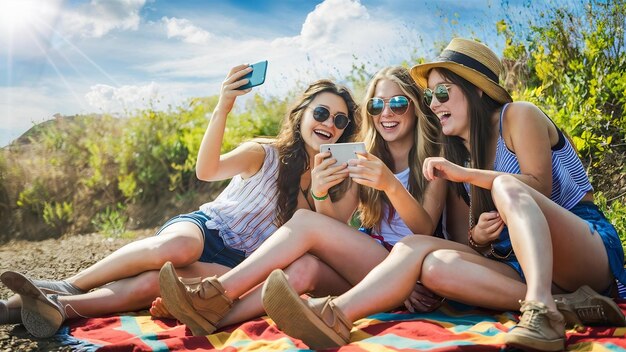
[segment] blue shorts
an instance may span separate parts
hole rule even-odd
[[[159,235],[167,226],[183,221],[193,223],[198,226],[204,238],[204,245],[203,251],[198,261],[206,263],[214,263],[226,266],[232,268],[236,266],[245,259],[245,252],[228,247],[220,236],[218,230],[214,229],[208,229],[205,224],[211,219],[204,213],[200,211],[196,211],[188,214],[182,214],[174,217],[167,221],[155,235]]]
[[[626,271],[624,267],[624,254],[622,245],[616,230],[600,210],[593,202],[581,201],[568,211],[571,212],[587,222],[592,236],[596,231],[603,241],[607,254],[610,269],[615,278],[622,283],[626,283]],[[500,255],[504,256],[511,251],[511,244],[507,228],[505,227],[500,235],[499,239],[493,246],[495,251]],[[496,259],[512,267],[520,276],[524,281],[525,278],[520,264],[512,252],[511,255],[505,259]]]

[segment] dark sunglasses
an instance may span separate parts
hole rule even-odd
[[[434,95],[438,102],[443,103],[447,102],[449,99],[449,89],[448,84],[438,84],[434,87],[434,91],[427,87],[424,91],[424,101],[427,106],[430,106]]]
[[[330,111],[326,107],[322,106],[318,106],[313,109],[313,116],[315,120],[319,122],[323,122],[327,120],[331,116]],[[339,112],[333,116],[333,122],[336,128],[341,130],[345,129],[348,125],[350,121],[347,115],[343,113]]]
[[[394,96],[387,100],[381,98],[375,97],[368,100],[367,105],[367,112],[372,116],[376,116],[382,113],[384,109],[386,101],[393,113],[397,115],[401,115],[406,112],[410,103],[409,99],[407,97],[399,95],[400,96]]]

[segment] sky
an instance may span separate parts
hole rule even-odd
[[[179,0],[0,0],[0,147],[7,145],[35,124],[60,115],[103,113],[126,116],[133,111],[148,107],[162,109],[183,104],[191,98],[218,94],[220,85],[230,68],[238,64],[269,60],[266,83],[254,89],[261,95],[282,95],[298,83],[331,77],[341,81],[350,71],[353,64],[363,64],[370,73],[383,66],[399,64],[414,57],[435,58],[437,53],[436,46],[456,35],[478,38],[500,53],[504,41],[495,34],[496,22],[508,16],[527,15],[534,7],[529,0],[428,0],[249,0]]]

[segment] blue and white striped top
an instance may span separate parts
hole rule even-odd
[[[573,147],[558,128],[559,140],[556,145],[552,147],[552,190],[550,199],[564,208],[569,210],[575,205],[584,197],[586,193],[593,190],[583,166],[576,152]],[[494,165],[494,170],[501,172],[515,174],[521,174],[519,162],[515,154],[508,149],[502,136],[502,119],[504,112],[508,105],[507,103],[502,109],[500,116],[500,122],[499,135],[497,141]]]
[[[205,225],[210,229],[217,229],[225,244],[232,248],[245,252],[246,256],[255,250],[272,234],[276,231],[277,227],[274,223],[276,212],[278,192],[277,184],[279,161],[277,148],[270,144],[262,144],[265,151],[265,158],[261,168],[255,175],[243,180],[239,174],[233,177],[229,184],[215,200],[201,206],[200,211],[204,212],[210,219]]]

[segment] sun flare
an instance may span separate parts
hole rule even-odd
[[[15,31],[27,28],[32,27],[37,19],[37,15],[41,10],[36,1],[26,0],[0,0],[0,26],[2,26],[4,30]]]

